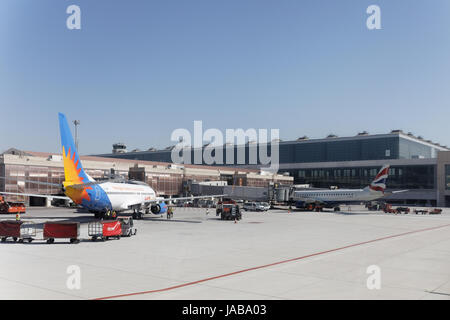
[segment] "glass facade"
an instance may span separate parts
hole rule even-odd
[[[420,142],[407,139],[398,135],[380,135],[363,137],[359,136],[351,138],[332,138],[324,139],[280,142],[279,147],[279,164],[327,162],[402,159],[429,158],[436,157],[436,148]],[[259,160],[259,148],[266,145],[247,145],[238,147],[234,146],[234,154],[232,165],[244,165],[260,164],[264,162]],[[130,153],[99,155],[105,157],[166,162],[171,162],[171,150],[161,150],[159,151],[148,151]],[[232,148],[224,145],[222,163],[216,165],[226,165],[227,161],[227,148]],[[238,162],[238,149],[244,149],[245,154],[245,158],[244,162]],[[257,163],[250,161],[250,148],[254,149],[257,156]],[[267,152],[269,157],[271,153],[270,143]],[[194,152],[192,149],[191,154],[192,163],[194,158]],[[213,151],[212,156],[215,156]]]
[[[445,188],[446,190],[450,190],[450,165],[445,165]]]
[[[331,186],[337,186],[340,188],[364,188],[370,184],[380,169],[380,167],[353,167],[351,168],[327,168],[307,169],[281,170],[281,172],[289,172],[294,178],[294,184],[309,184],[314,187],[323,188],[327,188]],[[407,166],[393,166],[390,168],[389,177],[386,184],[388,189],[431,189],[435,188],[435,175],[436,165],[409,165]],[[450,187],[450,167],[447,176],[449,189]]]

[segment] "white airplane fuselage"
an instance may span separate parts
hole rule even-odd
[[[146,184],[142,183],[132,183],[122,182],[124,183],[110,182],[106,181],[93,184],[85,187],[82,191],[72,189],[70,185],[67,187],[65,193],[69,197],[76,200],[81,200],[76,203],[87,209],[94,211],[105,211],[110,210],[119,212],[130,209],[137,208],[144,209],[148,208],[150,202],[158,199],[154,190]]]
[[[144,203],[152,200],[156,200],[156,193],[150,186],[146,185],[133,184],[123,183],[118,183],[106,182],[98,185],[103,189],[107,196],[111,204],[112,210],[118,211],[122,211],[128,209],[129,204]]]
[[[364,189],[350,189],[328,190],[321,190],[299,191],[295,191],[293,199],[296,201],[311,202],[336,203],[346,203],[359,202],[370,201],[378,199],[384,196],[384,192],[374,191],[366,188]]]

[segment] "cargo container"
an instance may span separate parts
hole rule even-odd
[[[49,244],[53,243],[55,239],[70,239],[70,243],[79,243],[79,232],[80,224],[77,222],[45,222],[43,232],[43,237]]]

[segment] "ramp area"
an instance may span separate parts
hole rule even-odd
[[[273,210],[263,213],[246,212],[240,222],[222,221],[211,212],[207,216],[205,209],[191,208],[176,208],[173,220],[152,216],[135,222],[139,234],[134,237],[106,242],[91,242],[87,236],[87,222],[93,220],[91,215],[78,213],[71,209],[30,209],[25,218],[36,221],[75,219],[81,223],[80,238],[87,240],[75,245],[64,243],[46,244],[37,240],[30,244],[0,244],[2,263],[0,270],[0,299],[227,299],[450,299],[450,211],[438,216],[404,215],[392,215],[381,213],[370,213],[361,207],[352,207],[350,212],[335,213],[329,212],[292,212]],[[372,274],[367,272],[370,266],[378,266],[380,273],[380,289],[368,290],[367,281]],[[69,266],[78,266],[80,271],[80,289],[68,289],[67,282],[72,273],[67,273]]]

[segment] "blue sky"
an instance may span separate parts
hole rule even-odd
[[[10,147],[27,150],[57,152],[60,148],[57,113],[62,111],[70,120],[79,119],[80,154],[109,152],[113,142],[123,141],[130,148],[165,147],[172,144],[170,134],[176,128],[193,129],[193,120],[202,120],[205,128],[279,128],[281,139],[288,140],[304,135],[317,139],[331,133],[344,137],[365,130],[371,133],[383,133],[399,128],[450,146],[448,127],[450,116],[450,3],[446,0],[333,1],[267,0],[135,0],[131,1],[41,0],[1,0],[0,5],[0,151]],[[382,31],[366,29],[366,9],[371,3],[381,6]],[[66,29],[66,9],[71,3],[81,7],[82,30]]]

